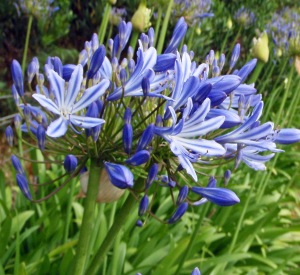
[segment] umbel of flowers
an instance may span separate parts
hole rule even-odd
[[[232,71],[239,56],[240,47],[237,43],[230,58],[228,73],[223,75],[222,71],[225,64],[225,57],[223,53],[218,60],[211,50],[203,64],[193,61],[193,54],[185,45],[179,53],[178,46],[183,38],[187,27],[182,17],[175,27],[173,35],[164,53],[159,55],[153,46],[154,32],[151,27],[147,34],[141,34],[136,53],[131,46],[123,53],[132,31],[131,23],[120,22],[119,33],[108,42],[108,49],[98,43],[98,37],[94,34],[91,40],[85,43],[85,47],[80,54],[78,64],[63,64],[58,57],[49,57],[44,67],[44,74],[40,73],[39,61],[35,57],[28,67],[28,79],[29,85],[35,76],[37,83],[35,91],[29,96],[35,100],[33,105],[28,104],[24,92],[24,82],[19,63],[15,59],[11,65],[13,80],[12,92],[24,123],[19,127],[31,137],[42,151],[65,155],[66,178],[75,177],[82,171],[89,159],[103,170],[102,174],[113,188],[129,190],[136,200],[140,201],[139,215],[143,216],[151,212],[149,205],[156,188],[164,187],[169,189],[171,194],[178,189],[178,197],[174,202],[175,212],[166,221],[171,224],[180,219],[190,205],[200,205],[209,201],[221,206],[235,205],[239,200],[235,193],[226,188],[218,187],[214,177],[204,180],[199,175],[202,166],[214,164],[220,166],[232,161],[235,169],[242,163],[256,170],[266,170],[265,163],[281,150],[276,148],[276,144],[290,144],[300,140],[300,131],[296,129],[276,129],[272,122],[260,123],[264,105],[260,94],[257,94],[254,85],[244,83],[247,77],[255,67],[256,59],[251,60],[242,67]],[[13,156],[12,161],[17,173],[17,182],[27,199],[33,200],[26,175],[17,157]],[[8,128],[6,136],[12,146],[12,131]],[[228,182],[228,171],[224,180]],[[105,192],[109,192],[109,186]]]

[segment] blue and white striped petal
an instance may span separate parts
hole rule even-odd
[[[68,124],[68,120],[67,120],[62,117],[60,117],[51,123],[50,124],[47,129],[46,134],[51,137],[58,137],[62,136],[67,132]]]
[[[96,118],[84,116],[70,115],[69,119],[71,123],[78,127],[84,128],[87,129],[94,127],[101,124],[105,123],[105,120],[98,118]]]
[[[57,102],[57,104],[59,108],[63,106],[64,104],[64,95],[65,87],[64,89],[65,82],[63,78],[58,75],[54,70],[48,69],[50,70],[47,70],[49,82],[50,82],[51,88]]]

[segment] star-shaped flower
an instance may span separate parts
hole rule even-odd
[[[80,111],[89,105],[103,95],[109,86],[110,82],[106,79],[97,84],[85,90],[80,99],[76,101],[77,96],[78,96],[83,78],[83,68],[79,63],[74,70],[68,83],[67,89],[65,91],[65,80],[57,74],[54,70],[50,69],[48,71],[48,77],[55,99],[53,100],[41,94],[34,94],[33,98],[37,100],[40,104],[51,112],[59,116],[59,117],[48,125],[46,135],[53,137],[58,137],[62,136],[66,133],[69,124],[88,129],[104,123],[104,119],[75,115]]]

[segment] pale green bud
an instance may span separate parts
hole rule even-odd
[[[151,21],[150,23],[151,15],[151,9],[148,9],[144,3],[140,3],[139,7],[138,8],[134,14],[131,20],[132,24],[134,29],[140,32],[143,32],[151,26]]]
[[[226,23],[227,28],[230,29],[231,29],[233,24],[231,18],[229,18]]]
[[[268,36],[266,32],[265,32],[261,34],[261,35],[258,39],[254,38],[253,41],[253,45],[252,52],[254,57],[261,61],[265,63],[267,63],[269,58],[269,51],[268,40]]]

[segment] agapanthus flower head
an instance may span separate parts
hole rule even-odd
[[[273,14],[271,22],[267,26],[267,32],[272,35],[272,40],[275,46],[275,54],[278,56],[289,54],[292,56],[300,55],[300,14],[297,10],[286,7],[280,11]]]
[[[195,24],[200,24],[202,19],[207,17],[211,17],[215,15],[214,14],[210,12],[211,6],[211,0],[175,0],[174,3],[174,14],[177,18],[183,16],[188,23],[192,26],[197,25]]]
[[[51,5],[56,1],[52,0],[17,0],[14,4],[17,9],[18,14],[20,15],[21,13],[30,14],[36,17],[37,18],[42,18],[49,17],[60,8],[57,6]]]
[[[131,23],[120,22],[116,36],[109,40],[108,48],[99,45],[97,35],[93,35],[91,39],[84,44],[84,49],[79,56],[79,64],[65,64],[57,57],[49,57],[45,66],[45,78],[38,72],[38,84],[32,96],[36,101],[34,105],[28,104],[16,89],[24,92],[22,75],[18,63],[14,62],[12,69],[14,79],[13,92],[24,123],[21,128],[42,150],[64,156],[65,182],[78,175],[84,166],[90,162],[102,169],[99,177],[105,176],[105,186],[100,187],[99,202],[110,202],[119,199],[126,189],[140,202],[139,215],[156,215],[151,208],[159,188],[168,188],[172,195],[173,207],[164,217],[164,223],[175,223],[185,214],[189,206],[199,206],[210,201],[220,206],[230,206],[239,202],[237,195],[228,188],[218,187],[216,177],[208,177],[208,183],[205,188],[202,184],[204,175],[200,171],[203,165],[217,166],[226,162],[225,170],[235,170],[243,163],[255,170],[266,170],[265,163],[280,151],[275,144],[292,143],[299,141],[299,129],[275,129],[272,122],[261,123],[260,119],[263,112],[262,96],[257,93],[254,84],[246,84],[247,79],[258,61],[254,58],[241,67],[237,65],[240,49],[239,44],[235,47],[229,64],[225,64],[226,57],[223,53],[218,60],[215,50],[209,51],[206,59],[199,63],[190,49],[185,45],[179,53],[178,48],[187,31],[187,23],[182,16],[177,23],[171,38],[163,54],[159,54],[153,45],[154,33],[153,29],[141,35],[135,52],[128,45],[132,29]],[[27,180],[20,165],[14,157],[13,162],[19,175],[17,179],[22,191],[30,199]],[[88,171],[80,175],[81,182],[86,182],[84,192],[86,191]],[[224,186],[228,183],[231,173],[227,172],[224,176]],[[118,191],[116,196],[110,196],[112,188]],[[224,67],[230,69],[224,75]],[[199,197],[195,202],[195,196]]]
[[[245,28],[247,28],[251,26],[255,21],[256,20],[255,15],[250,9],[243,6],[242,7],[238,9],[234,16],[235,20],[241,25]]]

